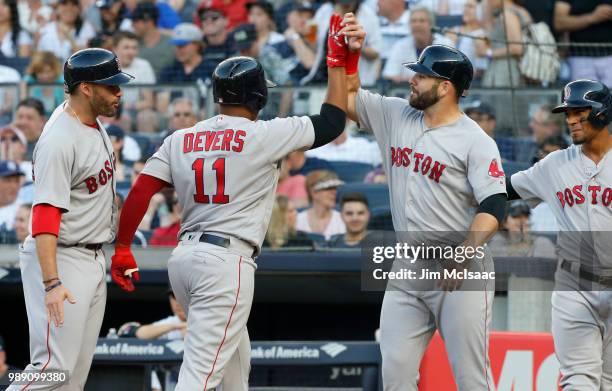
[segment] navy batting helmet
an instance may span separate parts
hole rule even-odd
[[[463,95],[463,92],[469,89],[474,74],[473,67],[467,56],[457,49],[443,45],[430,45],[424,49],[416,62],[402,64],[416,73],[423,74],[448,80],[454,85],[457,90],[459,95]]]
[[[133,79],[133,76],[121,71],[118,60],[115,54],[105,49],[99,48],[89,48],[78,51],[70,56],[64,65],[64,81],[67,93],[72,92],[80,83],[85,82],[108,85],[118,85],[127,83]]]
[[[556,113],[564,112],[571,108],[591,108],[591,112],[587,118],[591,124],[597,128],[603,127],[609,124],[612,120],[612,96],[607,86],[600,82],[591,80],[582,79],[568,83],[564,88],[562,95],[562,104],[554,108],[551,112]]]
[[[262,66],[258,61],[253,58],[244,56],[238,56],[227,59],[221,62],[215,69],[213,73],[213,94],[215,103],[234,105],[242,105],[246,106],[256,113],[266,105],[268,94],[267,88],[276,86],[275,84],[267,80]]]

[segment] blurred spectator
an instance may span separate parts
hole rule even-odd
[[[490,58],[490,63],[483,77],[482,85],[486,87],[514,87],[524,85],[524,81],[520,73],[519,66],[520,59],[523,54],[524,48],[522,44],[507,44],[507,42],[523,42],[523,31],[532,21],[531,17],[525,9],[517,5],[515,0],[489,0],[490,12],[496,16],[487,32],[489,44],[480,40],[476,41],[477,55]]]
[[[53,8],[49,6],[46,1],[38,0],[23,0],[17,2],[18,11],[21,27],[33,37],[35,42],[37,41],[38,35],[43,26],[49,22],[53,14]]]
[[[17,196],[22,183],[23,173],[15,162],[7,160],[0,160],[0,230],[12,230],[14,223],[17,210],[20,204],[17,200]]]
[[[272,209],[270,222],[263,246],[275,249],[285,247],[313,247],[313,242],[305,233],[296,230],[297,218],[297,211],[295,206],[289,198],[283,195],[277,195],[275,202]]]
[[[299,213],[297,217],[297,230],[307,233],[322,234],[327,241],[334,235],[346,233],[346,228],[339,212],[335,210],[336,202],[337,187],[345,183],[339,179],[335,173],[325,170],[317,170],[308,174],[306,178],[306,183],[309,200],[312,206],[308,209]]]
[[[122,157],[126,161],[132,162],[137,161],[141,158],[142,152],[138,143],[134,138],[126,134],[125,133]],[[99,118],[103,125],[107,127],[114,125],[118,126],[122,131],[131,128],[131,119],[129,116],[123,115],[123,105],[121,102],[115,116],[116,117],[108,117],[100,116]]]
[[[141,230],[136,230],[134,238],[132,244],[143,248],[147,248],[147,241],[145,236]],[[115,195],[115,203],[117,204],[118,212],[118,216],[120,216],[124,203],[124,196],[117,192]],[[132,185],[135,180],[135,175],[132,179]],[[141,171],[144,166],[144,163],[140,169]]]
[[[41,36],[38,45],[38,51],[48,51],[53,53],[60,59],[62,63],[73,53],[86,47],[89,40],[96,36],[95,30],[89,21],[81,19],[81,8],[78,0],[59,0],[56,7],[56,20],[45,25],[41,31]]]
[[[286,19],[287,27],[284,34],[287,43],[295,55],[297,63],[290,73],[291,84],[295,85],[299,85],[302,79],[307,75],[314,64],[316,57],[316,31],[313,35],[312,30],[317,26],[311,22],[314,14],[314,8],[310,3],[303,1],[297,1],[292,5],[287,14]]]
[[[497,123],[494,108],[487,103],[480,101],[475,101],[472,105],[466,107],[464,111],[466,115],[476,122],[488,135],[496,141],[502,159],[512,161],[516,160],[516,148],[515,137],[506,137],[498,135]]]
[[[290,175],[298,175],[298,174],[306,176],[311,172],[317,170],[327,170],[332,171],[333,169],[330,163],[324,160],[318,158],[305,156],[305,151],[294,151],[287,155],[287,163],[289,166],[290,171]]]
[[[524,162],[533,162],[537,155],[541,145],[548,137],[561,134],[563,123],[563,117],[551,114],[552,107],[546,104],[538,107],[530,117],[529,128],[531,135],[529,138],[516,140],[522,145],[516,150],[516,160]]]
[[[308,195],[306,189],[305,175],[289,175],[290,165],[288,161],[288,157],[285,157],[281,164],[276,194],[285,196],[294,204],[296,208],[302,208],[308,206]]]
[[[133,11],[132,16],[132,25],[134,32],[140,39],[139,56],[149,62],[153,68],[156,75],[160,75],[162,69],[171,64],[175,58],[173,47],[170,42],[170,38],[162,34],[157,25],[159,17],[159,12],[155,4],[148,2],[140,2]]]
[[[554,23],[556,30],[560,32],[569,32],[569,39],[572,44],[570,47],[569,60],[571,79],[588,79],[599,80],[608,86],[612,86],[612,46],[612,3],[608,0],[557,0],[555,4]],[[605,47],[580,47],[580,43],[606,43]]]
[[[400,40],[404,38],[408,38],[410,34],[410,12],[407,7],[406,0],[378,0],[378,13],[380,16],[380,29],[382,36],[384,49],[381,53],[381,57],[386,60],[391,52],[391,48]]]
[[[109,35],[112,35],[118,31],[123,30],[131,30],[131,20],[125,16],[127,16],[127,8],[122,0],[98,0],[96,3],[100,13],[101,25],[101,31]]]
[[[14,226],[15,233],[18,243],[23,243],[26,237],[30,234],[29,227],[29,222],[32,205],[30,204],[23,204],[18,207],[15,217]]]
[[[532,209],[530,219],[531,228],[533,232],[542,232],[551,233],[559,231],[558,224],[551,208],[547,203],[542,202]],[[546,138],[542,143],[537,155],[537,160],[542,160],[549,154],[555,151],[565,149],[569,146],[563,135],[554,135]]]
[[[489,244],[493,251],[493,256],[525,256],[529,251],[533,242],[530,234],[529,217],[531,212],[528,204],[523,200],[515,200],[509,203],[508,213],[502,227],[498,232],[491,240]]]
[[[194,107],[193,101],[185,98],[177,98],[171,102],[168,113],[169,115],[169,125],[171,131],[193,127],[198,121],[197,111]]]
[[[176,299],[172,290],[168,288],[167,293],[171,309],[173,315],[167,317],[158,321],[148,324],[142,325],[136,330],[135,335],[137,339],[164,339],[171,340],[184,339],[187,329],[186,314]]]
[[[553,21],[554,15],[555,4],[556,0],[542,0],[534,1],[523,0],[519,1],[519,2],[527,11],[531,16],[534,23],[543,22],[547,24],[551,32],[555,33],[554,19]]]
[[[3,337],[0,334],[0,385],[5,384],[3,385],[10,384],[11,382],[8,377],[8,370],[18,370],[19,368],[13,366],[7,363],[7,357],[5,349],[5,345]]]
[[[132,169],[131,185],[133,186],[140,173],[141,173],[144,168],[147,159],[142,159],[138,161],[133,162]]]
[[[126,31],[119,31],[113,35],[113,50],[118,58],[122,71],[134,76],[133,84],[146,85],[152,85],[156,83],[156,78],[151,64],[145,59],[138,57],[138,37],[133,33]],[[154,104],[153,91],[148,89],[142,89],[126,87],[123,91],[122,101],[124,109],[131,110],[138,110],[153,109]]]
[[[246,23],[248,19],[248,15],[246,5],[250,0],[202,0],[198,8],[199,9],[211,7],[222,9],[228,17],[227,31],[229,31],[239,25]],[[195,23],[198,24],[202,21],[198,20],[200,15],[197,13]]]
[[[222,61],[234,55],[235,51],[233,42],[227,30],[228,19],[224,9],[220,1],[214,1],[209,4],[204,4],[199,10],[199,15],[201,22],[201,28],[204,39],[204,61],[210,64],[207,66],[214,68]]]
[[[463,12],[463,24],[452,29],[445,35],[452,40],[455,47],[465,54],[471,61],[474,67],[474,79],[480,79],[484,73],[488,64],[487,59],[476,55],[476,37],[484,37],[486,34],[478,17],[478,9],[479,3],[475,0],[466,0]]]
[[[28,144],[28,148],[26,156],[26,160],[31,160],[34,147],[41,134],[46,121],[44,107],[41,101],[35,98],[26,98],[18,103],[14,116],[14,125],[23,132],[26,137]]]
[[[359,66],[359,72],[361,84],[365,86],[371,86],[375,84],[379,76],[381,66],[380,53],[384,51],[383,41],[377,16],[373,10],[359,0],[333,0],[332,3],[327,3],[321,6],[317,12],[319,19],[327,21],[327,24],[318,26],[327,29],[329,28],[329,20],[333,12],[343,15],[349,12],[354,13],[364,28],[367,33],[360,57]]]
[[[364,183],[377,184],[383,184],[387,183],[387,177],[383,167],[380,165],[373,170],[367,173],[364,179]]]
[[[32,41],[27,31],[22,30],[20,23],[17,0],[0,0],[0,29],[2,36],[0,46],[0,51],[3,56],[8,58],[17,57],[26,57],[30,56],[32,49]]]
[[[110,139],[112,144],[115,161],[115,181],[124,181],[128,179],[131,175],[129,168],[130,167],[126,167],[123,161],[123,155],[122,151],[124,144],[125,133],[119,126],[115,125],[111,125],[106,127],[106,131]]]
[[[394,83],[409,82],[415,73],[402,65],[403,63],[416,61],[422,50],[428,46],[434,44],[440,44],[453,46],[452,41],[446,37],[437,33],[432,33],[432,28],[435,24],[435,16],[430,10],[424,7],[417,7],[411,10],[410,19],[410,24],[411,36],[401,39],[391,48],[389,56],[384,68],[382,76]]]
[[[257,49],[256,40],[257,42],[257,35],[254,24],[247,23],[236,27],[232,32],[231,36],[234,43],[235,48],[239,53],[241,55],[253,57],[257,57],[259,53]]]
[[[199,80],[203,81],[210,80],[214,69],[213,65],[203,61],[202,51],[203,47],[202,34],[200,30],[196,25],[189,23],[181,23],[173,30],[171,42],[174,46],[174,51],[176,59],[173,64],[163,69],[158,80],[162,83],[193,82]]]
[[[96,47],[105,49],[113,52],[113,40],[112,35],[105,32],[99,32],[96,36],[89,40],[88,47]]]
[[[26,159],[27,147],[27,140],[24,134],[17,127],[8,125],[0,130],[0,160],[11,160],[18,164],[20,169],[25,175],[26,181],[32,181],[32,162]]]
[[[176,194],[175,193],[165,199],[167,203],[167,207],[170,212],[166,219],[166,222],[154,230],[149,242],[151,246],[175,246],[179,243],[177,238],[180,228],[181,206],[178,201]]]
[[[348,193],[344,194],[341,200],[340,209],[342,219],[346,227],[346,233],[342,235],[337,235],[332,237],[329,243],[329,247],[340,248],[355,248],[359,246],[368,233],[367,229],[370,217],[369,205],[366,197],[361,193]]]
[[[38,99],[43,103],[45,110],[45,115],[50,116],[53,111],[58,105],[64,101],[63,74],[62,66],[56,56],[52,52],[38,51],[34,53],[28,66],[24,78],[28,91],[23,91],[22,95],[32,97]],[[54,86],[27,86],[31,84],[57,84]]]
[[[306,157],[314,157],[328,161],[347,161],[371,164],[372,165],[377,165],[382,163],[380,150],[376,142],[370,141],[363,137],[353,136],[350,135],[350,129],[354,123],[347,119],[347,124],[343,133],[330,143],[315,149],[307,150]]]
[[[440,15],[456,15],[456,16],[464,14],[465,6],[467,0],[433,0],[438,3],[436,4],[437,8],[432,8],[432,11]],[[426,1],[432,2],[431,0]]]

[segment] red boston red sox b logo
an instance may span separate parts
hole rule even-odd
[[[498,164],[497,159],[493,159],[490,164],[488,171],[488,175],[492,177],[498,178],[505,177],[505,174],[501,169]]]

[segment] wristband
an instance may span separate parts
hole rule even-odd
[[[47,280],[43,280],[44,285],[45,284],[55,280],[59,280],[59,278],[58,277],[55,277],[51,278]]]
[[[47,293],[54,289],[55,288],[63,284],[62,283],[59,279],[58,281],[51,285],[45,288],[45,292]]]

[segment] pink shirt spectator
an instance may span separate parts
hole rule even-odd
[[[288,176],[283,181],[279,181],[276,192],[277,194],[286,196],[290,200],[299,208],[302,207],[307,206],[308,202],[308,197],[305,183],[306,181],[305,176],[301,175],[295,175],[293,176]]]

